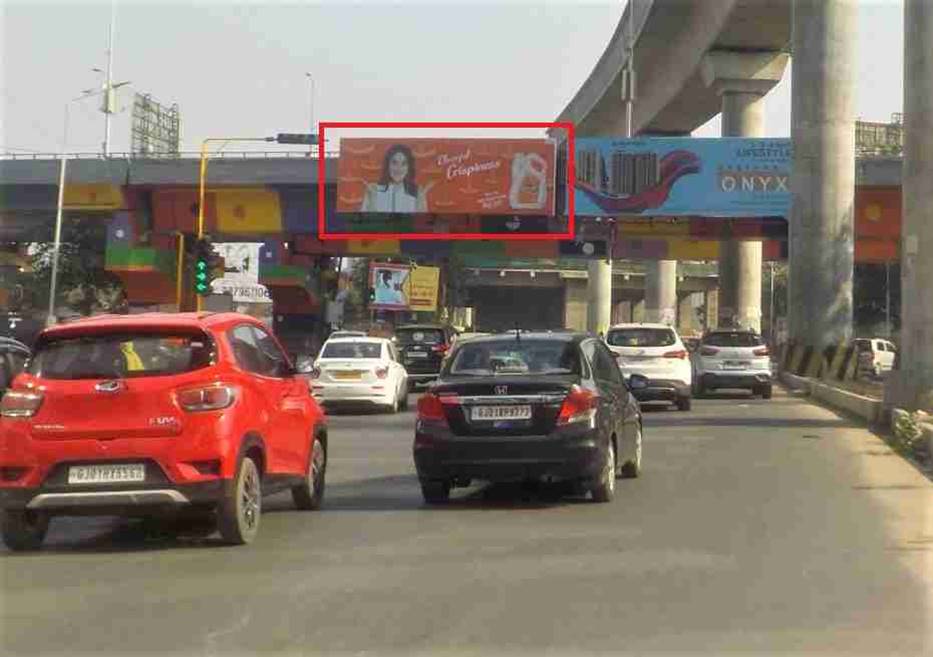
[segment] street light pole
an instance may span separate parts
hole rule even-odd
[[[206,179],[209,156],[209,144],[216,142],[274,142],[278,140],[274,137],[231,137],[227,138],[207,138],[202,141],[200,153],[199,182],[199,195],[198,212],[197,235],[198,240],[203,239],[205,219],[204,213],[206,193]],[[196,308],[199,313],[202,309],[202,296],[197,294],[196,301]]]
[[[46,325],[51,326],[56,323],[55,307],[56,303],[59,256],[61,244],[61,235],[63,219],[64,195],[67,162],[66,153],[70,102],[65,104],[63,137],[60,158],[60,167],[59,184],[55,227],[54,232],[50,282],[49,301]]]
[[[61,237],[63,221],[65,185],[66,180],[68,131],[69,125],[69,111],[72,103],[100,94],[91,90],[67,102],[64,108],[64,122],[60,161],[59,184],[56,213],[56,219],[54,231],[50,283],[49,301],[46,324],[50,326],[56,323],[55,309],[57,292],[58,275],[61,245]]]
[[[309,72],[305,72],[306,77],[309,81],[310,92],[309,101],[310,132],[313,134],[317,132],[314,120],[315,83],[312,74]],[[309,153],[313,152],[313,146],[309,145]]]
[[[111,15],[107,54],[108,58],[104,91],[104,97],[102,105],[102,110],[105,116],[105,131],[102,151],[105,158],[109,156],[111,117],[115,104],[113,80],[112,76],[113,58],[113,46],[115,26],[116,0],[112,0],[111,7]]]

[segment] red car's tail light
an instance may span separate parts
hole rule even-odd
[[[668,358],[683,359],[687,358],[688,354],[687,350],[673,350],[675,351],[670,351],[663,354],[663,358]]]
[[[719,350],[715,348],[711,347],[704,347],[700,349],[700,354],[704,356],[712,356],[717,354]]]
[[[419,398],[417,406],[417,418],[419,421],[442,422],[446,422],[446,416],[441,399],[436,395],[432,393],[425,393]]]
[[[4,417],[19,418],[33,417],[39,409],[43,401],[43,394],[39,392],[29,391],[9,391],[3,398],[0,407],[0,414]]]
[[[375,370],[375,374],[378,379],[386,379],[389,373],[389,367],[377,367]]]
[[[595,416],[596,410],[596,398],[593,393],[578,386],[574,385],[565,399],[561,407],[557,420],[557,425],[563,425],[592,420]]]
[[[769,347],[764,347],[753,350],[753,354],[756,356],[766,356],[770,355]]]
[[[197,412],[221,410],[230,406],[234,401],[236,396],[233,388],[226,386],[210,386],[179,391],[177,396],[178,402],[182,409],[188,412]]]

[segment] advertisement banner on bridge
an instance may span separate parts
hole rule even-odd
[[[646,138],[628,139],[580,138],[576,140],[574,198],[578,216],[607,216],[630,215],[655,216],[711,216],[727,217],[788,216],[791,203],[789,184],[792,151],[790,139],[756,139],[736,138],[704,139],[688,138]]]
[[[340,144],[337,211],[341,213],[373,213],[491,215],[553,215],[555,210],[555,142],[542,139],[431,139],[342,138]]]
[[[370,307],[377,310],[399,310],[423,312],[432,312],[436,310],[440,275],[439,268],[424,266],[413,267],[405,264],[381,263],[370,263],[370,284],[374,291],[374,300],[370,303]]]

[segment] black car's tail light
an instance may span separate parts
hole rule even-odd
[[[31,391],[9,391],[3,398],[0,407],[0,416],[12,418],[26,418],[34,416],[38,411],[43,401],[44,397],[41,392]]]
[[[596,397],[591,391],[581,388],[580,386],[574,385],[565,399],[561,407],[557,420],[557,425],[564,425],[582,422],[588,422],[595,418],[596,410]]]
[[[419,398],[417,406],[417,421],[436,422],[446,423],[446,415],[444,409],[444,405],[440,397],[432,393],[425,393]]]

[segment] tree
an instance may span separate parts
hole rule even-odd
[[[106,223],[96,218],[81,218],[64,223],[59,255],[56,302],[57,311],[67,310],[83,316],[101,312],[125,312],[127,304],[125,288],[119,277],[105,268]],[[22,294],[18,299],[18,307],[12,309],[22,312],[41,311],[48,307],[54,245],[51,241],[34,244],[31,254],[31,271],[23,272],[15,283],[22,286]]]

